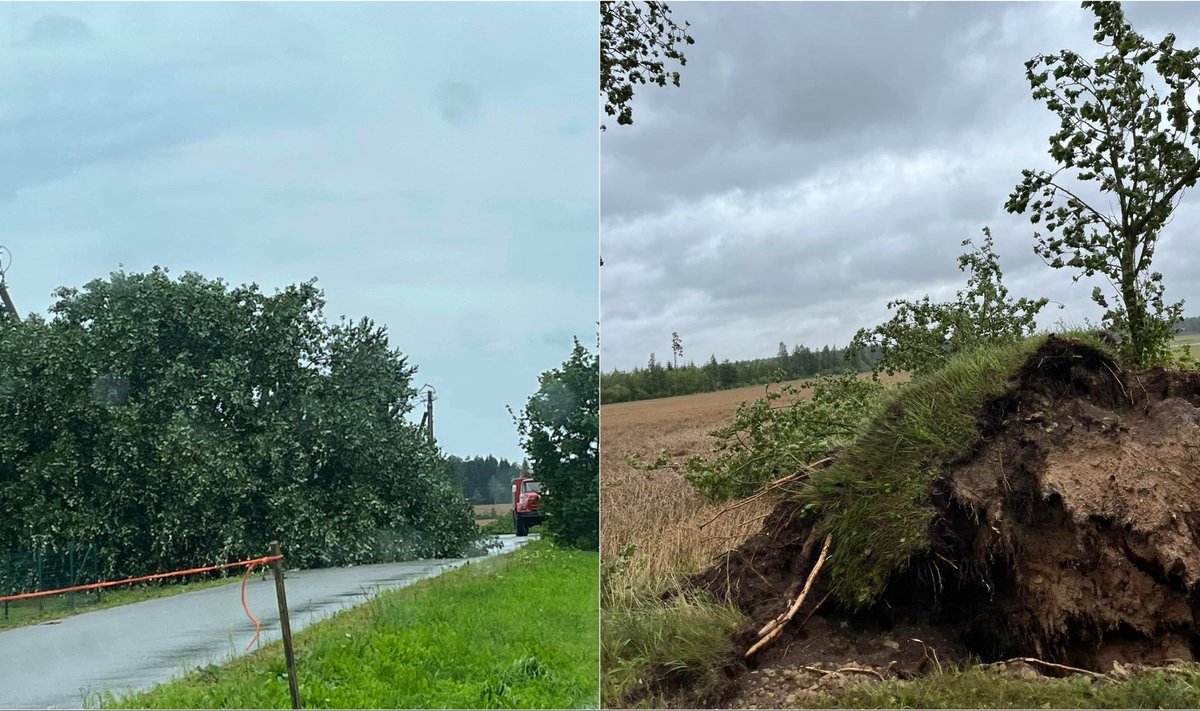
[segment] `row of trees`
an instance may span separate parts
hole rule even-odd
[[[470,511],[438,448],[404,417],[415,404],[414,367],[389,344],[387,332],[367,319],[328,325],[322,316],[323,296],[312,281],[265,295],[254,285],[234,287],[190,273],[173,280],[164,269],[145,274],[116,273],[78,289],[60,289],[50,317],[0,321],[0,548],[35,548],[48,543],[98,543],[106,553],[108,575],[129,575],[263,554],[272,539],[284,541],[293,565],[336,565],[393,557],[455,555],[477,534]]]
[[[528,468],[528,462],[519,464],[491,456],[466,459],[451,455],[447,459],[453,479],[457,482],[464,495],[471,504],[505,503],[511,501],[511,482],[524,468]]]
[[[864,372],[873,370],[879,354],[869,348],[848,355],[845,349],[827,346],[816,351],[800,344],[789,349],[786,343],[780,342],[776,357],[734,361],[727,359],[718,363],[714,354],[702,367],[691,363],[676,367],[672,361],[662,365],[652,353],[647,366],[629,371],[615,370],[601,375],[601,393],[603,402],[612,403],[705,392],[810,377],[815,375],[839,373],[847,371]]]

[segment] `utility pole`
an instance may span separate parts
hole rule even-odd
[[[430,384],[426,384],[420,389],[426,391],[426,410],[422,417],[419,428],[426,430],[426,434],[431,442],[436,441],[434,440],[433,417],[433,405],[435,393],[435,389]]]
[[[428,423],[428,436],[431,442],[434,441],[434,425],[433,412],[434,392],[432,388],[427,393],[427,410],[426,408]]]
[[[11,263],[11,252],[5,247],[0,244],[0,298],[2,298],[4,306],[17,322],[21,321],[20,316],[9,294],[4,277],[8,267]],[[3,263],[3,257],[4,253],[8,253],[8,264]]]

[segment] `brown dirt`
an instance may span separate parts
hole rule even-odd
[[[932,552],[894,580],[876,607],[852,615],[828,601],[814,612],[825,594],[820,580],[795,620],[774,644],[749,661],[729,705],[783,704],[782,691],[762,682],[812,672],[807,666],[871,668],[887,677],[924,673],[938,664],[1028,656],[1103,672],[1121,664],[1156,664],[1200,658],[1200,371],[1123,371],[1102,353],[1076,342],[1053,337],[1024,365],[1014,390],[987,406],[978,451],[948,469],[929,493],[940,513],[931,529]],[[757,534],[696,580],[698,584],[741,607],[751,620],[734,638],[740,649],[748,649],[761,625],[781,612],[808,576],[818,548],[794,503],[780,503]]]

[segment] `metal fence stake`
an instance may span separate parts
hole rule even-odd
[[[281,630],[288,673],[290,695],[293,709],[302,709],[298,685],[298,680],[293,648],[283,576],[282,561],[277,559],[271,562],[271,567],[274,575],[280,619]],[[271,544],[273,556],[282,556],[280,543],[274,540]]]

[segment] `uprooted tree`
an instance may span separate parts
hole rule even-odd
[[[571,354],[561,367],[544,372],[539,379],[540,389],[531,396],[517,420],[518,431],[536,477],[544,487],[543,504],[546,515],[545,528],[550,538],[563,545],[592,550],[599,548],[599,360],[576,339]]]
[[[899,299],[886,304],[896,312],[890,320],[871,329],[859,329],[845,352],[848,359],[875,349],[881,356],[874,370],[890,373],[907,372],[920,376],[939,369],[955,354],[986,345],[1014,341],[1034,334],[1036,316],[1048,303],[1047,299],[1012,299],[1004,284],[998,256],[994,252],[991,230],[985,226],[983,245],[976,248],[968,238],[962,244],[972,249],[958,257],[959,269],[968,274],[966,289],[958,291],[953,302],[933,303],[928,295],[917,301]]]
[[[105,554],[108,575],[132,575],[262,554],[272,539],[283,540],[295,566],[345,564],[406,556],[457,555],[476,534],[469,508],[449,475],[439,449],[404,418],[414,405],[413,365],[389,346],[387,332],[368,320],[327,324],[322,317],[323,296],[313,282],[289,286],[269,296],[253,285],[234,287],[190,273],[173,280],[163,269],[144,274],[117,273],[79,289],[60,289],[50,317],[0,323],[0,550],[77,542],[98,544]]]
[[[721,599],[736,604],[751,618],[734,637],[747,657],[776,660],[806,645],[819,649],[877,635],[904,621],[911,636],[935,634],[960,650],[958,661],[970,654],[990,660],[1017,656],[1069,672],[1072,666],[1107,672],[1115,662],[1162,664],[1172,659],[1193,659],[1200,640],[1200,603],[1194,593],[1200,581],[1200,530],[1193,512],[1200,504],[1193,442],[1200,424],[1200,372],[1168,369],[1126,370],[1107,352],[1085,341],[1050,335],[958,354],[943,369],[915,380],[887,399],[848,445],[800,486],[790,487],[759,533],[695,580]],[[793,645],[805,620],[815,614],[848,622],[821,628],[833,640]],[[917,673],[930,652],[919,639],[900,641],[895,660],[907,657],[905,673]]]
[[[1184,194],[1200,177],[1200,127],[1195,104],[1200,86],[1200,48],[1177,50],[1173,33],[1155,44],[1133,30],[1117,2],[1084,2],[1096,15],[1094,40],[1107,51],[1093,61],[1067,49],[1052,55],[1039,55],[1026,62],[1026,74],[1034,96],[1061,119],[1060,129],[1050,137],[1050,156],[1059,166],[1055,171],[1023,170],[1023,178],[1005,205],[1009,213],[1029,213],[1031,223],[1044,225],[1045,233],[1035,232],[1035,251],[1053,267],[1076,269],[1075,279],[1100,275],[1108,280],[1117,294],[1113,304],[1097,285],[1091,298],[1105,310],[1105,324],[1121,337],[1123,355],[1136,364],[1147,365],[1163,360],[1183,303],[1166,304],[1161,273],[1152,270],[1152,259],[1161,234]]]

